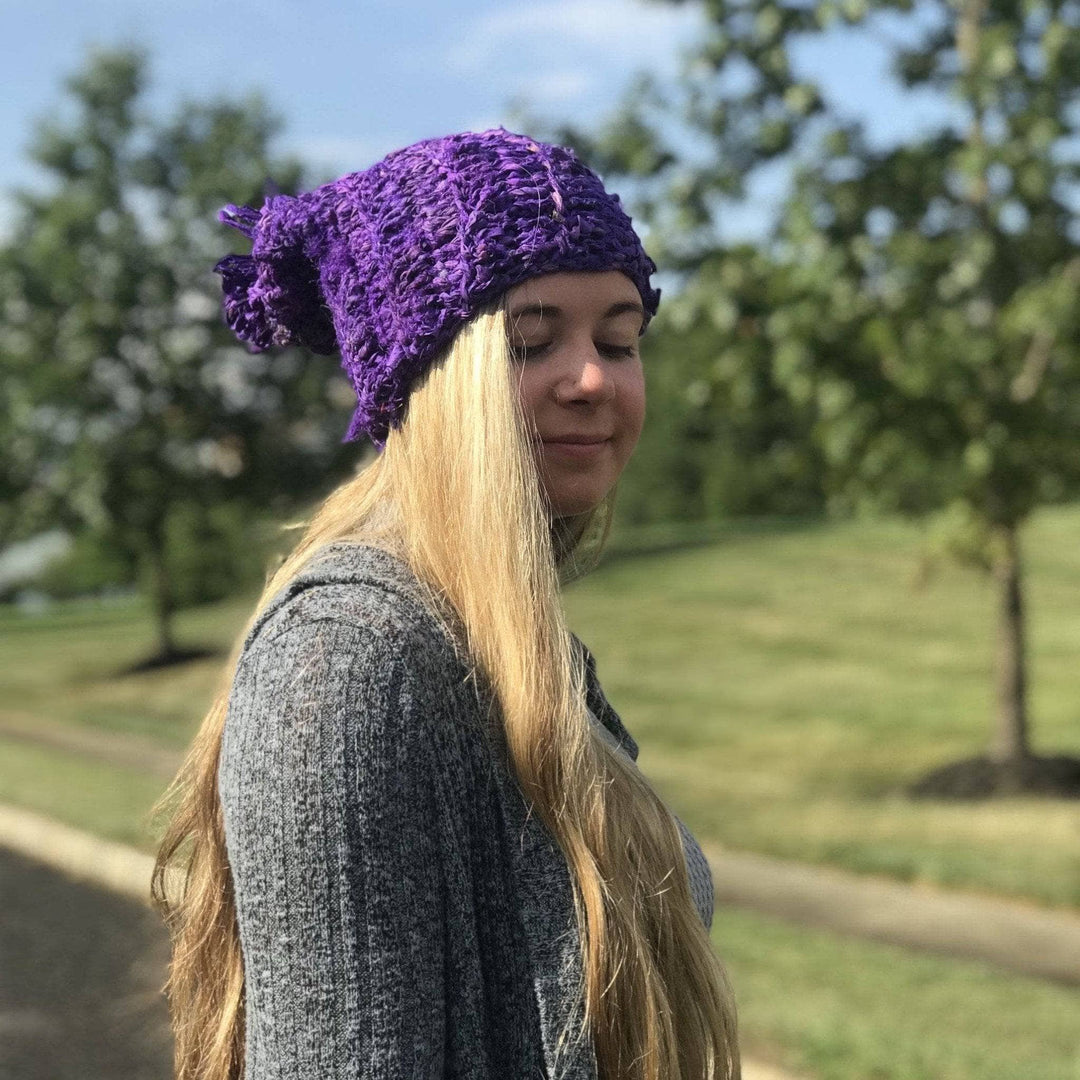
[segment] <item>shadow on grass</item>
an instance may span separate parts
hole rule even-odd
[[[968,758],[941,766],[909,787],[907,792],[915,799],[981,800],[1014,796],[1030,796],[1060,799],[1080,799],[1080,758],[1065,755],[1051,756],[1030,755],[1015,761],[999,762],[985,756]]]
[[[117,670],[115,674],[119,677],[143,673],[206,659],[223,658],[227,655],[225,650],[204,648],[186,649],[180,648],[157,654]]]

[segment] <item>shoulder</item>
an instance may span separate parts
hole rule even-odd
[[[403,739],[448,735],[451,728],[475,727],[484,713],[469,666],[406,566],[386,553],[353,544],[333,545],[323,550],[267,604],[245,637],[230,692],[230,723],[234,729],[260,729],[270,719],[281,724],[285,715],[319,717],[319,725],[354,725],[361,715],[369,726],[384,715],[387,724],[401,726]]]
[[[334,632],[385,658],[397,656],[409,661],[411,666],[460,670],[466,664],[444,619],[436,611],[429,595],[404,561],[380,549],[352,542],[338,542],[321,547],[307,565],[270,600],[246,635],[242,655],[267,651],[286,636],[293,643],[322,638]]]
[[[442,806],[458,805],[459,793],[468,789],[465,779],[484,767],[488,750],[487,712],[468,672],[430,615],[380,582],[320,580],[287,597],[247,636],[229,688],[218,772],[219,791],[234,815],[256,819],[260,805],[318,807],[396,804],[398,789],[411,792],[417,814],[437,787]]]

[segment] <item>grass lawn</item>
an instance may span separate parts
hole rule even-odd
[[[605,690],[641,746],[640,764],[672,806],[702,838],[725,846],[1067,906],[1080,907],[1080,807],[1064,801],[1020,799],[983,805],[918,804],[903,797],[903,786],[937,764],[984,751],[991,733],[994,592],[976,573],[947,566],[925,587],[915,585],[921,533],[909,524],[889,521],[793,527],[770,523],[712,527],[707,543],[671,549],[673,529],[616,537],[624,552],[566,591],[570,622],[596,655]],[[221,667],[220,658],[122,678],[114,673],[151,651],[153,624],[146,606],[64,605],[38,617],[0,610],[0,723],[6,713],[148,736],[178,750],[188,742],[211,698]],[[1036,751],[1080,754],[1080,549],[1080,507],[1039,514],[1026,533],[1033,731]],[[53,782],[47,769],[33,786],[18,777],[29,748],[5,746],[6,765],[0,765],[0,798],[35,805],[109,834],[124,814],[106,805],[110,796],[127,806],[120,780],[84,797],[74,776]],[[181,645],[210,645],[224,652],[250,612],[253,597],[180,613],[176,633]]]
[[[804,929],[742,911],[719,909],[714,919],[713,939],[728,968],[736,994],[743,1052],[820,1080],[1076,1080],[1080,1075],[1080,991],[999,971],[986,965],[917,954],[892,946],[843,938],[824,931]]]
[[[166,787],[166,781],[125,768],[121,768],[49,747],[40,747],[0,736],[0,801],[21,806],[69,825],[153,853],[153,841],[149,813],[154,802]]]
[[[731,529],[706,546],[615,559],[566,591],[571,624],[596,655],[604,689],[642,748],[638,763],[677,812],[701,835],[721,845],[917,881],[1027,898],[1049,905],[1080,907],[1080,805],[1066,800],[1015,799],[984,804],[917,803],[903,796],[905,786],[936,765],[983,752],[990,743],[993,707],[992,662],[995,596],[990,584],[972,571],[946,565],[924,588],[916,584],[921,533],[902,522],[867,522],[772,530]],[[1041,514],[1026,531],[1032,728],[1036,752],[1080,754],[1080,512],[1068,507]]]
[[[253,607],[255,596],[183,611],[175,618],[179,645],[220,650],[217,657],[119,678],[115,673],[150,655],[154,646],[154,626],[149,609],[143,600],[105,606],[84,602],[55,605],[47,614],[30,617],[0,606],[0,667],[3,671],[3,695],[0,701],[0,723],[5,713],[40,715],[55,721],[150,737],[179,750],[187,745],[211,701],[227,651]]]

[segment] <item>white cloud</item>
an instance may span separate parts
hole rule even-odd
[[[451,69],[462,74],[479,74],[494,60],[504,58],[508,48],[529,47],[586,47],[591,53],[601,49],[606,58],[630,67],[671,57],[676,49],[701,22],[700,13],[692,6],[669,7],[632,0],[547,0],[543,2],[503,7],[486,13],[469,25],[461,38],[449,48],[446,59]]]

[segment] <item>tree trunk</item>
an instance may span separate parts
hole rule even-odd
[[[157,627],[158,655],[163,658],[171,657],[176,651],[172,630],[172,618],[174,607],[170,578],[164,550],[164,543],[151,536],[148,546],[148,551],[152,572],[152,599]]]
[[[991,753],[992,760],[1004,765],[1019,768],[1030,756],[1026,707],[1026,680],[1025,623],[1020,558],[1016,525],[1001,525],[995,531],[1000,544],[994,563],[994,576],[999,588],[998,638],[995,668],[996,684],[996,735]]]

